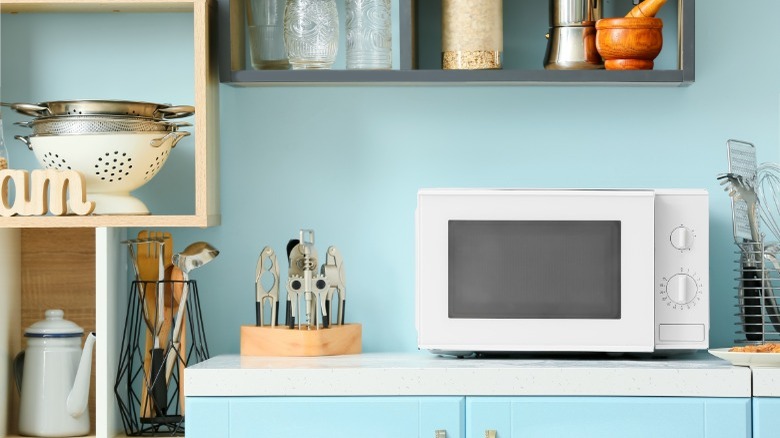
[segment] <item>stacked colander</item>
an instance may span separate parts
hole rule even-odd
[[[88,201],[94,201],[96,206],[93,214],[114,215],[146,215],[151,213],[145,204],[129,193],[150,181],[161,169],[175,144],[190,133],[179,129],[192,124],[172,120],[194,115],[194,107],[121,100],[76,100],[72,101],[54,101],[35,104],[17,103],[9,105],[15,111],[34,118],[17,124],[31,129],[33,134],[14,137],[26,144],[34,153],[40,165],[45,169],[74,170],[84,174]]]

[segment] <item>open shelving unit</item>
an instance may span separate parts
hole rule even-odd
[[[212,0],[126,0],[109,2],[96,0],[3,0],[0,4],[0,14],[36,13],[123,13],[192,12],[194,21],[194,101],[195,113],[193,122],[195,154],[194,185],[194,214],[166,215],[67,216],[59,217],[49,216],[0,218],[0,228],[147,227],[208,227],[220,224],[218,173],[218,85],[216,60],[211,51],[209,36],[213,33],[214,5]]]
[[[441,0],[398,0],[398,25],[400,65],[391,70],[350,70],[340,69],[313,71],[276,71],[251,69],[246,60],[245,2],[251,0],[219,0],[220,81],[237,86],[334,84],[413,85],[479,85],[483,84],[504,85],[688,85],[694,81],[695,44],[694,21],[696,0],[670,0],[662,10],[665,27],[664,31],[666,63],[652,71],[620,71],[586,70],[555,71],[542,69],[543,55],[546,42],[544,36],[548,29],[548,0],[529,2],[504,0],[504,68],[500,70],[440,70],[441,42]],[[612,11],[605,11],[605,17],[622,15],[632,7],[632,0],[616,0]]]
[[[32,322],[42,319],[44,310],[53,307],[63,308],[66,318],[97,334],[93,365],[94,383],[91,387],[93,436],[103,438],[125,436],[113,393],[124,318],[125,293],[128,287],[128,268],[125,247],[120,243],[126,236],[126,228],[205,227],[219,225],[221,220],[219,200],[218,87],[217,65],[211,41],[216,19],[216,4],[214,0],[0,0],[0,20],[15,14],[64,13],[90,14],[98,21],[102,14],[125,13],[183,13],[192,15],[194,52],[193,71],[195,113],[193,123],[194,162],[192,190],[192,213],[137,216],[126,215],[106,216],[41,216],[0,218],[0,311],[0,437],[17,437],[18,398],[12,379],[11,360],[23,348],[22,331]]]

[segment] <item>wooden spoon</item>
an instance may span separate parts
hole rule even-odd
[[[165,277],[168,282],[166,285],[165,297],[166,321],[172,320],[175,312],[181,304],[181,299],[183,291],[183,272],[175,265],[172,264],[166,268]],[[178,356],[178,383],[180,414],[184,415],[184,369],[186,366],[186,311],[182,315],[182,324],[180,336],[181,340],[177,352],[171,343],[171,349],[167,354]],[[163,329],[166,341],[170,335],[171,325],[169,321]]]

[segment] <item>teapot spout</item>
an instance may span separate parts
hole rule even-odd
[[[73,383],[73,387],[67,397],[66,406],[68,414],[75,418],[80,416],[86,411],[88,400],[90,381],[92,358],[92,353],[96,338],[94,333],[90,333],[85,342],[76,375]]]

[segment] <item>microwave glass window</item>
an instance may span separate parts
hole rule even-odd
[[[520,319],[621,319],[621,225],[619,221],[480,221],[450,220],[448,227],[448,304],[449,318]]]

